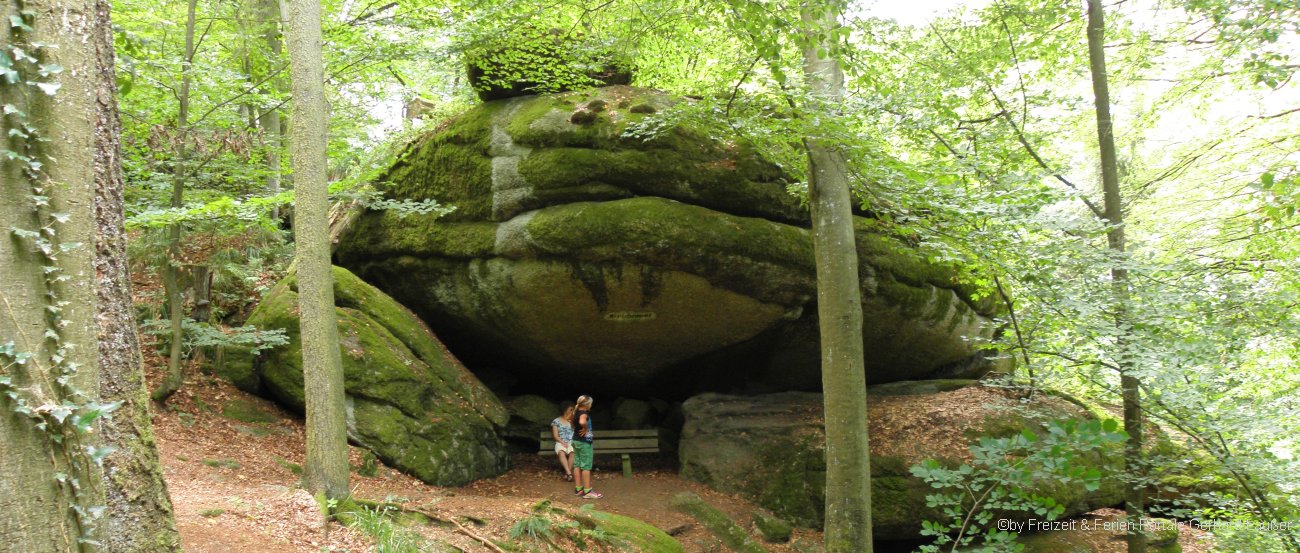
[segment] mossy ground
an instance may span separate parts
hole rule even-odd
[[[234,399],[225,403],[222,408],[222,416],[232,420],[248,423],[273,423],[279,421],[279,417],[272,413],[268,412],[252,401],[238,399]]]

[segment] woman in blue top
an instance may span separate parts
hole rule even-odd
[[[590,411],[593,401],[590,396],[581,395],[576,402],[576,409],[573,420],[573,426],[575,433],[572,443],[575,452],[574,459],[574,467],[577,474],[575,485],[575,495],[589,499],[600,499],[603,495],[591,489],[591,473],[593,458],[593,450],[594,434]]]
[[[565,472],[565,480],[573,481],[572,466],[574,449],[571,443],[574,436],[572,422],[575,405],[571,402],[566,402],[563,412],[560,417],[555,418],[551,423],[551,427],[554,443],[555,452]]]

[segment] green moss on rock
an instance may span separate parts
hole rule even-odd
[[[349,435],[387,463],[436,485],[458,485],[503,472],[509,460],[496,428],[506,423],[505,407],[443,347],[421,321],[409,311],[344,269],[334,268],[336,308],[348,406]],[[248,320],[260,328],[284,328],[291,341],[288,346],[263,352],[255,363],[265,392],[289,407],[302,411],[304,403],[295,277],[291,275],[276,285]]]
[[[826,482],[822,399],[820,394],[790,392],[746,397],[702,394],[682,404],[686,420],[678,450],[682,476],[726,493],[737,493],[799,526],[818,527],[822,525]],[[871,471],[873,531],[876,539],[912,539],[918,537],[923,520],[946,520],[943,514],[927,504],[926,496],[935,492],[927,483],[911,474],[910,467],[930,458],[952,467],[966,460],[971,440],[1026,430],[1043,432],[1044,421],[1087,417],[1086,413],[1063,401],[1041,395],[1035,401],[1023,404],[993,389],[957,381],[939,384],[940,391],[925,391],[921,385],[888,384],[886,393],[871,393]],[[1080,484],[1068,486],[1044,479],[1031,492],[1055,498],[1067,508],[1067,514],[1079,514],[1121,500],[1117,481],[1105,481],[1101,489],[1089,492]],[[1115,474],[1118,451],[1083,458],[1081,462],[1106,474]],[[1024,518],[1023,513],[1008,513],[1008,518]]]
[[[484,362],[505,367],[521,380],[588,378],[613,393],[629,393],[633,387],[672,381],[680,371],[723,379],[739,364],[770,388],[814,390],[820,386],[813,252],[807,212],[786,189],[788,176],[724,127],[664,113],[682,101],[646,88],[610,87],[489,102],[451,120],[410,145],[375,186],[393,200],[436,199],[457,209],[444,219],[365,211],[339,239],[337,260],[418,313],[460,347],[470,348]],[[909,243],[885,232],[873,220],[855,217],[863,296],[864,336],[872,382],[978,375],[992,367],[973,345],[995,332],[988,299],[977,301],[957,279],[961,268],[925,260]],[[664,126],[650,138],[626,131],[649,119]],[[741,329],[721,328],[731,321],[712,310],[717,305],[732,307],[726,314],[744,321]],[[673,286],[693,279],[705,281],[710,288]],[[684,336],[666,332],[670,316]],[[573,113],[585,113],[591,120],[574,125]],[[543,325],[539,312],[559,308]],[[563,296],[563,305],[547,304],[551,295]],[[743,349],[744,363],[728,356]]]
[[[763,510],[759,510],[754,513],[753,520],[755,527],[759,530],[765,541],[776,543],[785,543],[789,541],[792,535],[793,527],[789,522]]]
[[[688,492],[676,494],[669,502],[674,509],[689,515],[698,521],[731,550],[740,553],[767,553],[767,549],[757,542],[742,528],[733,521],[724,513],[706,502],[694,493]]]
[[[592,511],[587,514],[596,522],[598,527],[616,540],[630,546],[631,550],[642,553],[683,553],[684,549],[681,544],[664,532],[647,523],[630,517],[599,511]]]
[[[467,55],[469,83],[482,100],[489,101],[538,93],[614,84],[628,84],[632,78],[632,64],[628,58],[599,43],[594,43],[582,35],[559,29],[545,29],[528,25],[513,27],[509,32],[493,38],[471,50]]]

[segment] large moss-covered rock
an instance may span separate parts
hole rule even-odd
[[[382,461],[435,485],[457,485],[503,473],[509,464],[506,447],[496,431],[507,423],[507,412],[494,395],[457,361],[415,315],[345,269],[334,268],[336,310],[347,398],[347,421],[350,440],[373,451]],[[266,394],[300,412],[304,407],[303,379],[296,278],[292,274],[274,287],[247,321],[262,329],[284,328],[290,340],[289,346],[262,352],[256,359],[233,364],[252,367],[251,376],[242,373],[236,384],[249,391]]]
[[[597,85],[629,84],[632,78],[631,61],[613,49],[595,40],[558,29],[546,30],[525,24],[470,51],[467,56],[468,78],[470,84],[482,100],[494,100],[532,94],[570,90]]]
[[[788,392],[748,397],[705,394],[688,399],[683,406],[686,418],[679,449],[682,476],[721,491],[739,494],[797,524],[816,528],[822,524],[825,495],[825,444],[822,396],[814,393]],[[1040,394],[1030,401],[1021,401],[999,390],[974,384],[955,389],[957,382],[947,381],[947,391],[922,392],[910,386],[891,385],[870,390],[869,415],[870,420],[873,526],[876,539],[908,539],[918,537],[923,520],[946,520],[938,511],[926,506],[926,496],[935,490],[909,472],[909,467],[929,458],[954,465],[969,459],[968,444],[982,436],[1006,436],[1026,430],[1043,433],[1047,420],[1090,417],[1086,411],[1062,399]],[[1120,501],[1119,483],[1107,480],[1097,492],[1045,481],[1035,493],[1052,497],[1066,508],[1066,514],[1077,514]],[[1082,461],[1106,474],[1115,474],[1105,457],[1093,454]]]
[[[339,238],[337,260],[420,314],[469,364],[512,371],[522,385],[572,396],[568,383],[581,382],[593,393],[638,396],[648,387],[681,397],[700,390],[816,390],[820,388],[813,249],[807,214],[787,191],[787,176],[723,129],[668,124],[654,133],[629,131],[677,102],[659,92],[623,86],[485,103],[414,142],[376,184],[391,199],[436,199],[457,209],[444,218],[377,211],[362,213]],[[873,219],[856,217],[869,376],[875,383],[975,373],[988,368],[973,343],[992,334],[991,306],[977,302],[955,280],[955,268],[925,262],[909,244],[879,232]]]

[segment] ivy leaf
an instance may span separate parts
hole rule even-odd
[[[61,83],[50,83],[36,82],[35,84],[41,91],[50,96],[54,96],[61,86]]]
[[[31,31],[33,30],[24,20],[20,15],[15,14],[9,16],[10,25],[12,29],[18,29],[24,31]]]
[[[93,446],[87,446],[86,449],[87,454],[98,466],[102,466],[103,459],[118,449],[113,446],[105,446],[101,447]]]

